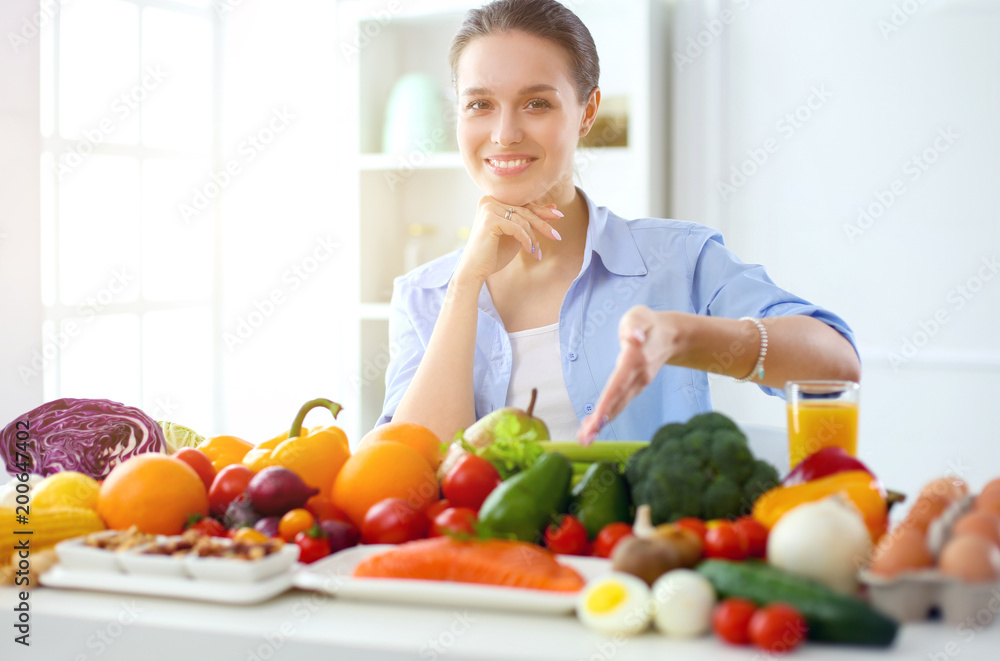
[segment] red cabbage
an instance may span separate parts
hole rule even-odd
[[[24,467],[16,465],[25,458],[17,454],[17,434],[24,431],[24,422],[28,423],[27,457],[28,472],[45,476],[65,470],[78,471],[99,480],[104,479],[117,464],[135,455],[150,452],[167,452],[167,447],[164,435],[159,425],[140,409],[106,399],[79,399],[63,398],[46,403],[12,421],[0,433],[0,456],[11,474],[22,472]]]

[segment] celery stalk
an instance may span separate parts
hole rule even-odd
[[[635,441],[597,441],[586,447],[572,441],[543,441],[538,443],[545,453],[559,453],[565,455],[571,462],[590,463],[601,461],[608,461],[622,463],[637,451],[648,446],[649,442]]]

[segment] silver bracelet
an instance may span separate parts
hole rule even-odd
[[[743,383],[754,379],[758,381],[762,381],[764,377],[764,362],[767,351],[768,342],[767,331],[763,324],[759,319],[750,317],[742,317],[738,321],[749,321],[755,325],[760,335],[760,343],[759,354],[755,364],[750,373],[746,376],[740,379],[735,380],[736,383]]]

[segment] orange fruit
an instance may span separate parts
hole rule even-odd
[[[388,441],[401,443],[410,447],[420,453],[435,471],[440,465],[444,456],[441,450],[442,442],[430,429],[415,423],[393,421],[381,425],[368,432],[359,443],[359,449],[371,443]]]
[[[141,532],[169,535],[181,534],[189,517],[194,514],[209,515],[208,495],[202,480],[194,469],[179,459],[157,453],[148,453],[135,456],[117,465],[103,482],[98,493],[97,511],[110,529],[126,529],[135,524]]]
[[[367,446],[359,449],[345,462],[333,484],[331,496],[334,505],[346,513],[351,520],[359,529],[369,508],[377,502],[391,497],[404,498],[415,508],[422,508],[439,499],[439,487],[434,470],[420,452],[401,443],[393,442],[370,442]]]

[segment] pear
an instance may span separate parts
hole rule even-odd
[[[443,477],[467,451],[465,445],[478,449],[488,446],[498,438],[511,437],[526,441],[545,441],[550,440],[548,428],[542,420],[532,415],[537,397],[537,389],[532,389],[531,398],[527,411],[513,407],[505,407],[494,411],[481,418],[461,433],[461,440],[453,442],[438,472],[439,477]]]

